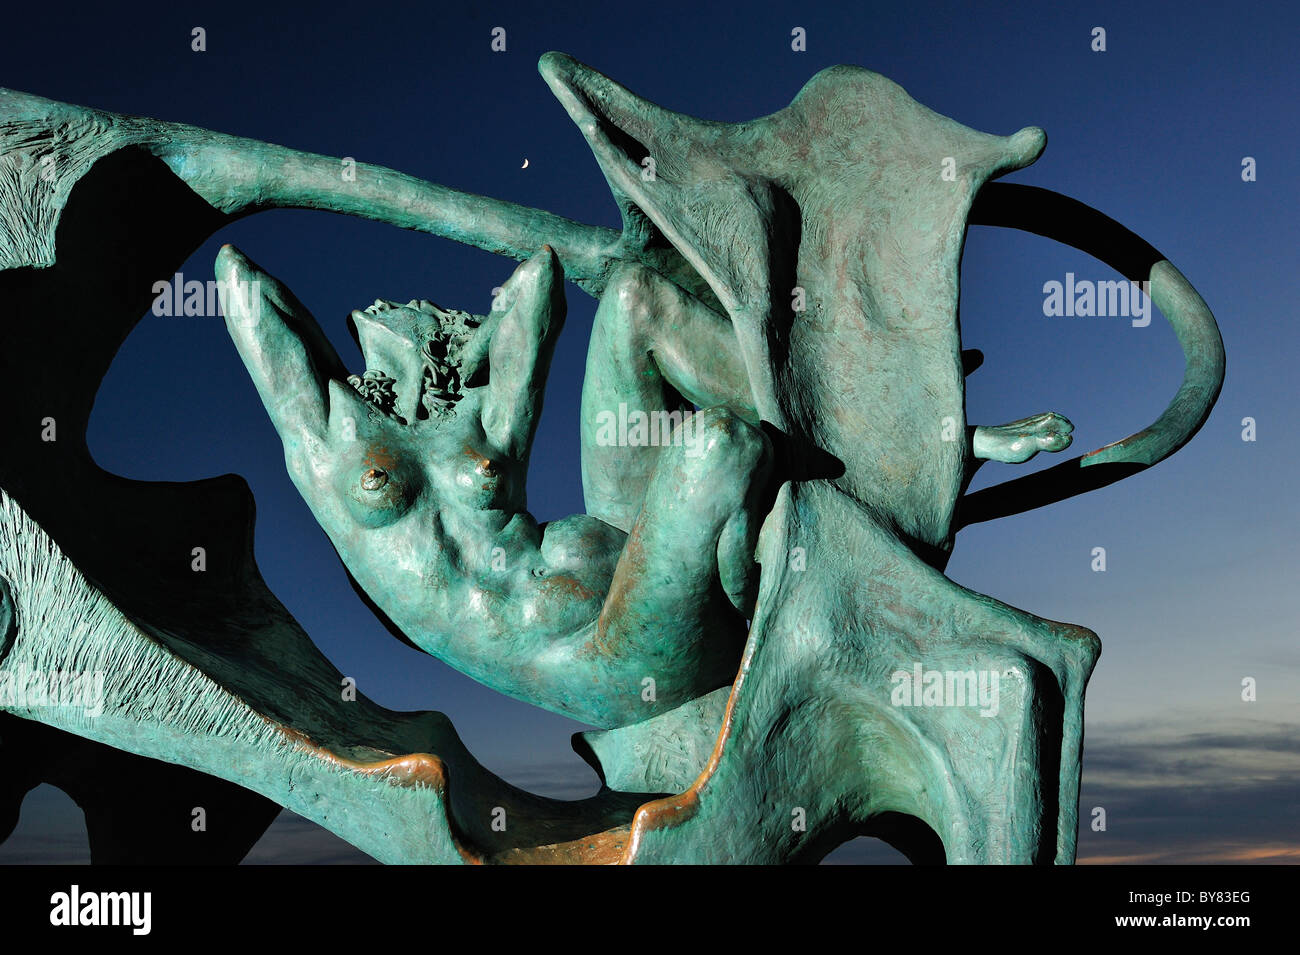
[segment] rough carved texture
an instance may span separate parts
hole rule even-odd
[[[44,779],[70,787],[86,810],[96,861],[130,861],[130,838],[113,828],[134,793],[80,784],[72,759],[139,773],[156,789],[232,805],[228,862],[248,848],[281,805],[293,808],[386,862],[811,862],[854,833],[881,835],[919,861],[1071,863],[1074,854],[1084,687],[1100,646],[1089,630],[1036,617],[957,586],[941,573],[958,528],[1113,483],[1176,452],[1203,424],[1223,382],[1223,349],[1212,314],[1184,278],[1150,246],[1096,211],[1045,191],[987,182],[1034,160],[1046,141],[1033,127],[1006,138],[977,133],[920,106],[886,78],[849,66],[818,73],[786,110],[745,124],[708,123],[658,108],[566,56],[548,53],[540,70],[590,143],[624,216],[621,234],[364,165],[343,189],[334,159],[169,123],[92,111],[0,89],[0,372],[29,381],[0,424],[0,671],[103,671],[104,713],[5,704],[5,757],[40,751],[0,780],[0,836],[26,791]],[[341,703],[338,674],[261,582],[251,556],[252,500],[237,478],[164,486],[104,474],[85,451],[84,428],[98,383],[159,280],[232,219],[277,206],[322,209],[424,231],[523,260],[500,311],[457,325],[455,348],[421,324],[461,315],[419,302],[352,313],[368,367],[350,378],[296,298],[232,248],[222,252],[221,277],[265,280],[259,323],[226,302],[228,326],[284,440],[293,477],[365,593],[409,639],[502,691],[610,728],[574,741],[608,784],[596,798],[565,804],[519,792],[481,768],[440,713],[391,713],[363,698]],[[1150,289],[1185,351],[1184,385],[1152,426],[1091,454],[963,498],[982,459],[1013,461],[1069,445],[1070,422],[1050,412],[989,429],[966,425],[963,384],[979,357],[962,351],[955,307],[961,244],[971,222],[1023,228],[1085,249]],[[601,298],[583,393],[583,479],[588,513],[539,529],[524,512],[522,477],[563,305],[562,278]],[[519,571],[504,595],[529,599],[531,626],[489,612],[470,618],[408,600],[397,566],[450,576],[434,551],[454,544],[463,593],[492,595],[491,556],[503,540]],[[893,676],[917,668],[998,673],[1003,691],[995,715],[964,707],[900,707]],[[647,451],[598,441],[603,414],[627,407],[669,416],[672,435],[701,441]],[[430,512],[474,528],[443,540],[383,528],[430,526]],[[61,352],[71,328],[82,346],[64,362],[29,365],[25,356]],[[186,573],[192,541],[208,541],[209,573]],[[184,840],[153,822],[167,852],[193,853]],[[639,678],[661,676],[658,701],[642,705]],[[42,443],[32,421],[56,418],[60,440]],[[467,421],[486,442],[463,441]]]

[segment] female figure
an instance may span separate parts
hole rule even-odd
[[[603,728],[641,721],[733,680],[757,583],[753,552],[770,465],[770,447],[762,431],[719,402],[695,414],[657,369],[660,361],[679,372],[687,394],[729,397],[743,411],[747,403],[742,377],[710,379],[711,368],[691,370],[699,336],[720,335],[726,327],[687,328],[679,350],[638,357],[649,316],[637,297],[637,274],[611,282],[597,315],[584,390],[583,470],[593,512],[541,525],[526,511],[525,476],[550,361],[565,314],[561,267],[549,245],[515,270],[486,317],[442,309],[428,302],[380,303],[351,315],[367,369],[349,377],[313,318],[289,290],[228,245],[216,261],[228,328],[283,441],[290,475],[360,587],[412,643],[496,690]],[[602,417],[598,412],[623,415],[630,427]]]

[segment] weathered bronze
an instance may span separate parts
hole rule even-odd
[[[565,55],[543,56],[540,71],[588,141],[623,215],[622,231],[606,230],[363,164],[342,184],[338,160],[170,123],[110,114],[0,90],[0,301],[5,309],[3,367],[22,381],[0,431],[0,673],[100,673],[100,712],[0,699],[6,770],[0,776],[0,838],[11,830],[22,795],[42,780],[66,786],[86,809],[96,861],[129,861],[135,843],[166,859],[238,860],[285,805],[386,862],[813,862],[853,834],[878,834],[918,861],[1071,863],[1074,859],[1085,686],[1100,649],[1091,630],[1039,618],[963,588],[942,574],[958,529],[1110,484],[1172,455],[1203,425],[1223,383],[1224,351],[1212,313],[1179,272],[1149,245],[1100,213],[1049,191],[991,181],[1038,158],[1046,136],[1032,126],[1005,138],[978,133],[928,110],[879,74],[846,65],[819,72],[785,110],[744,124],[707,122],[659,108]],[[522,793],[479,766],[441,713],[392,713],[364,698],[340,701],[340,676],[264,585],[251,558],[252,497],[238,477],[175,485],[129,481],[98,469],[85,448],[85,428],[99,380],[161,280],[224,224],[267,208],[326,209],[454,239],[522,261],[485,313],[381,300],[350,317],[366,366],[348,371],[296,296],[237,249],[223,247],[216,264],[228,330],[282,439],[291,477],[360,588],[403,638],[498,691],[604,728],[574,740],[606,784],[595,798],[567,803]],[[975,494],[964,493],[983,460],[1017,463],[1070,445],[1072,424],[1052,411],[994,427],[967,424],[963,383],[983,357],[962,349],[956,311],[960,251],[970,223],[1022,228],[1082,248],[1148,288],[1185,351],[1185,381],[1156,423],[1100,450]],[[564,279],[599,299],[582,392],[582,477],[587,513],[540,526],[527,512],[524,479],[552,353],[565,316]],[[206,800],[226,806],[224,856],[206,856],[168,814]],[[91,785],[67,764],[74,753],[132,786]],[[112,823],[142,791],[160,808]],[[187,555],[203,540],[208,572],[191,574]]]

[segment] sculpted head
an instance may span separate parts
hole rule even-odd
[[[428,301],[414,300],[404,305],[378,299],[372,306],[351,313],[349,324],[363,355],[366,370],[329,383],[328,473],[334,497],[343,502],[353,520],[365,528],[389,525],[407,513],[429,484],[429,455],[436,454],[437,432],[461,430],[455,420],[458,405],[477,384],[470,381],[477,369],[487,370],[481,354],[473,369],[464,365],[476,331],[482,327],[482,318],[463,311],[442,309]]]

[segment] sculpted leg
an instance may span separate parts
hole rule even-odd
[[[592,643],[598,652],[627,654],[645,662],[644,678],[654,679],[658,703],[673,703],[664,695],[677,692],[658,674],[679,671],[682,656],[697,657],[699,672],[709,675],[695,685],[716,688],[733,680],[746,634],[745,616],[750,613],[758,569],[753,557],[758,528],[766,511],[765,489],[771,466],[771,448],[764,433],[725,409],[714,408],[695,413],[674,433],[681,443],[660,450],[643,506],[624,548]],[[692,696],[682,695],[675,701],[684,703]]]
[[[587,513],[626,531],[630,529],[640,509],[658,457],[646,449],[652,434],[662,444],[666,411],[675,425],[695,407],[729,406],[746,419],[755,420],[748,385],[730,322],[650,269],[629,265],[613,275],[597,311],[588,353],[581,405],[583,482]],[[654,430],[639,437],[635,431],[638,419]]]

